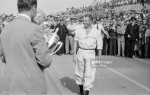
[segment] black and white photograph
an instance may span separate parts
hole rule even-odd
[[[0,0],[0,95],[150,95],[150,0]]]

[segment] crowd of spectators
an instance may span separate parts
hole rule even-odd
[[[136,23],[139,27],[139,36],[137,40],[136,39],[136,44],[134,50],[134,56],[141,57],[150,57],[150,9],[148,9],[145,7],[138,11],[137,10],[121,11],[118,13],[114,12],[116,11],[112,8],[118,6],[123,6],[129,4],[143,3],[142,0],[113,0],[110,2],[98,3],[80,8],[72,8],[66,10],[68,11],[62,13],[61,15],[46,15],[35,18],[35,23],[39,24],[40,25],[45,29],[46,33],[51,32],[57,27],[61,27],[61,25],[63,26],[62,29],[66,28],[63,30],[65,34],[62,36],[65,38],[59,37],[63,39],[63,43],[65,44],[65,40],[66,34],[68,36],[69,31],[71,31],[68,26],[72,23],[76,24],[76,26],[82,25],[82,19],[84,12],[93,14],[92,12],[96,10],[99,10],[95,12],[103,12],[103,14],[98,15],[94,18],[93,23],[93,25],[97,25],[98,24],[98,20],[104,27],[106,32],[107,31],[109,33],[110,37],[111,38],[109,38],[102,34],[103,36],[103,55],[123,56],[127,56],[127,51],[126,40],[125,31],[126,33],[126,28],[131,22],[130,18],[135,17],[136,19]],[[10,15],[9,15],[4,14],[0,15],[0,32],[1,32],[3,27],[4,27],[10,22],[14,19],[16,18],[16,16],[12,14]],[[61,54],[66,53],[65,51],[66,46],[63,46],[64,51],[63,49],[61,53]],[[149,3],[149,0],[145,0],[144,3]],[[119,31],[123,31],[120,35],[120,32]],[[71,16],[72,17],[69,16],[73,14],[73,17]],[[122,36],[125,38],[120,38]],[[73,38],[72,34],[71,35]]]

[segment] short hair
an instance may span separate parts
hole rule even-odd
[[[32,9],[33,6],[36,6],[37,8],[37,0],[18,0],[17,4],[19,13],[24,11],[28,11]]]
[[[93,16],[91,14],[87,14],[83,17],[88,17],[92,22],[93,20]]]

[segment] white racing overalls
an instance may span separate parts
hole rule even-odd
[[[75,80],[78,85],[82,85],[84,86],[84,90],[90,90],[93,86],[93,84],[95,77],[96,68],[91,67],[91,59],[94,59],[95,57],[95,51],[96,47],[98,49],[102,49],[102,43],[101,39],[102,40],[99,36],[100,36],[100,32],[97,29],[93,28],[92,29],[88,35],[87,36],[85,29],[83,28],[79,28],[81,29],[77,29],[75,33],[76,33],[75,36],[74,41],[75,39],[78,43],[78,47],[79,47],[77,54],[77,61],[75,65]]]

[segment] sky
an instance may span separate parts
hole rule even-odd
[[[88,5],[92,3],[94,0],[41,0],[37,0],[38,2],[38,8],[43,11],[44,11],[44,13],[48,14],[57,12],[62,11],[63,11],[67,8],[74,7],[80,7],[84,5]],[[0,14],[4,13],[9,14],[14,13],[12,14],[17,14],[17,0],[0,0]],[[96,1],[105,1],[103,0],[95,0]],[[110,0],[106,0],[108,1]]]

